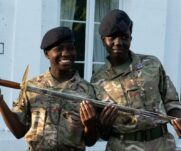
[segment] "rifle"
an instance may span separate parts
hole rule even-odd
[[[22,89],[23,93],[26,91],[28,91],[44,95],[47,95],[55,97],[59,97],[73,101],[77,101],[81,102],[83,100],[87,100],[89,101],[96,107],[104,108],[107,104],[107,102],[102,101],[94,99],[88,98],[79,94],[71,93],[63,92],[59,91],[59,92],[52,90],[54,89],[41,88],[33,85],[24,81],[23,84],[18,83],[16,82],[0,79],[0,85],[3,86],[18,89]],[[130,108],[131,107],[120,106],[116,104],[113,104],[113,106],[116,106],[120,111],[129,113],[143,116],[150,117],[154,117],[154,118],[163,120],[167,122],[170,122],[171,120],[176,118],[176,117],[164,115],[164,114],[147,111],[138,109]],[[181,119],[181,118],[179,119],[180,121]]]

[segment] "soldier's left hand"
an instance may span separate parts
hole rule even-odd
[[[86,127],[90,127],[94,125],[95,125],[96,119],[96,113],[94,107],[89,103],[91,102],[86,101],[82,101],[80,104],[80,117],[82,124]]]
[[[178,136],[181,137],[181,120],[176,118],[177,119],[173,119],[171,122],[171,123],[175,130]]]

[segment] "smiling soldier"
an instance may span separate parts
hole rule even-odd
[[[0,101],[0,110],[6,124],[13,134],[18,138],[25,137],[25,139],[29,145],[29,151],[85,151],[85,145],[90,146],[94,144],[97,138],[95,120],[96,119],[95,110],[89,102],[85,100],[81,103],[73,102],[69,100],[61,100],[64,99],[30,92],[26,92],[26,95],[21,99],[14,100],[12,112],[3,100],[2,94]],[[43,49],[46,57],[50,62],[50,67],[47,72],[28,81],[30,83],[38,87],[50,89],[56,91],[65,91],[69,93],[75,92],[82,95],[94,98],[94,91],[91,85],[80,77],[77,71],[74,70],[73,65],[77,54],[74,44],[75,41],[73,33],[68,27],[57,27],[48,31],[44,36],[41,45],[41,49]]]

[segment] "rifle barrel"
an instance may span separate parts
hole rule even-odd
[[[63,97],[61,98],[77,101],[87,100],[90,101],[94,106],[98,107],[103,108],[107,105],[107,102],[102,101],[94,99],[89,98],[82,96],[79,94],[76,95],[75,93],[73,94],[59,91],[59,92],[49,89],[36,87],[28,84],[26,90],[29,91],[45,95],[45,94],[48,95],[56,97]],[[132,113],[138,115],[144,116],[147,117],[151,117],[164,120],[165,121],[169,122],[173,119],[175,119],[176,118],[172,116],[168,116],[161,113],[157,113],[149,111],[142,110],[138,109],[130,108],[131,107],[120,106],[116,104],[112,104],[118,108],[118,110],[119,110],[123,112]],[[180,118],[179,120],[181,120]]]
[[[45,95],[48,95],[56,97],[63,97],[61,98],[77,101],[86,100],[90,101],[93,105],[97,107],[104,108],[107,104],[107,102],[105,102],[98,100],[85,97],[78,94],[77,95],[69,93],[61,92],[54,91],[50,89],[42,88],[37,87],[30,84],[27,84],[25,90],[28,91],[29,91]],[[119,111],[131,113],[144,116],[147,117],[152,117],[157,118],[170,122],[171,120],[176,118],[176,117],[164,115],[164,114],[147,111],[138,109],[130,108],[131,107],[120,106],[116,104],[112,104],[117,107]],[[21,89],[21,87],[20,83],[15,82],[6,80],[0,79],[0,85],[3,86],[16,89]],[[178,119],[181,120],[181,118]]]

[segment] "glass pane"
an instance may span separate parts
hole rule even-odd
[[[92,74],[96,73],[103,65],[104,64],[93,64],[92,70]]]
[[[76,40],[75,44],[77,52],[77,61],[84,61],[85,51],[85,25],[84,23],[80,23],[68,22],[61,21],[60,24],[60,26],[64,26],[68,27],[74,31],[75,37],[75,42]]]
[[[104,16],[105,16],[107,12],[113,9],[119,8],[119,0],[96,0],[95,3],[95,20],[96,22],[100,22],[100,21],[103,17]]]
[[[84,77],[84,64],[79,63],[75,63],[74,66],[75,68],[79,73],[82,78]]]
[[[100,36],[98,32],[98,27],[100,26],[96,24],[94,30],[94,41],[93,56],[93,62],[104,62],[107,55],[107,52],[104,47],[102,43],[101,37]]]
[[[86,20],[86,0],[61,0],[61,9],[60,7],[61,13],[60,11],[61,17],[60,15],[61,19],[71,20],[75,20],[84,21]]]

